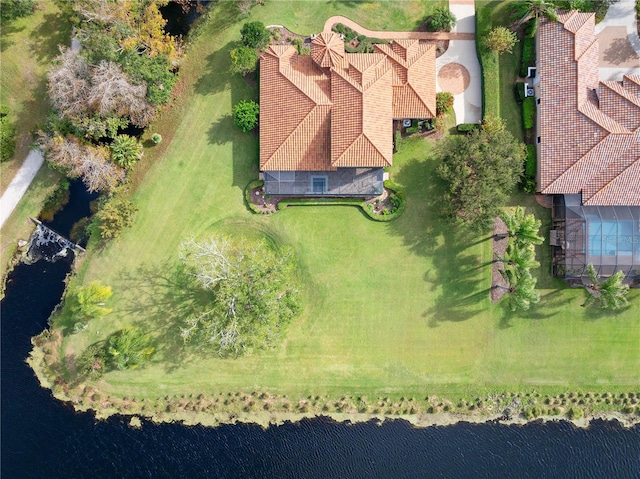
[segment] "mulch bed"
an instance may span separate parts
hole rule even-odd
[[[390,195],[394,193],[394,191],[390,190],[385,187],[381,195],[370,199],[364,202],[368,205],[373,205],[373,213],[379,215],[384,215],[384,211],[391,212],[395,206],[390,202]]]
[[[251,200],[252,204],[256,206],[260,211],[267,214],[276,212],[278,208],[278,204],[282,197],[278,196],[273,196],[267,197],[264,193],[264,187],[262,186],[251,189]]]
[[[508,232],[508,228],[502,219],[497,216],[494,220],[494,226],[493,231],[494,235],[493,242],[493,255],[491,292],[490,294],[492,303],[498,302],[507,292],[505,289],[496,287],[499,286],[508,287],[509,285],[502,276],[499,271],[503,269],[503,261],[496,261],[496,260],[503,257],[506,251],[509,239],[508,237],[500,238],[496,235],[505,234]]]
[[[280,27],[278,28],[274,27],[269,29],[273,32],[276,32],[279,37],[278,41],[272,38],[271,44],[291,44],[294,38],[298,38],[302,39],[304,43],[310,43],[311,40],[309,36],[297,34],[291,31],[284,27]]]

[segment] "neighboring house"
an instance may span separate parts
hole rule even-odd
[[[594,14],[573,12],[561,13],[558,22],[542,21],[537,36],[537,69],[534,83],[537,108],[538,191],[543,194],[553,195],[553,222],[550,241],[554,249],[554,273],[565,278],[578,278],[584,275],[587,264],[593,264],[601,275],[608,276],[621,269],[630,278],[640,277],[640,75],[626,75],[619,81],[598,81],[599,46],[594,31]]]
[[[292,45],[271,45],[260,57],[260,169],[264,175],[266,195],[354,196],[371,197],[383,193],[383,169],[393,164],[393,119],[425,119],[435,117],[435,43],[415,40],[395,40],[388,44],[376,44],[374,53],[346,53],[343,41],[337,33],[322,32],[311,41],[311,55],[299,55]]]

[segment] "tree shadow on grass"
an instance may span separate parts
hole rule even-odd
[[[212,95],[230,88],[231,73],[229,71],[231,64],[230,55],[230,51],[234,48],[241,46],[239,41],[234,42],[230,42],[207,55],[204,61],[206,64],[202,76],[196,80],[194,88],[196,93],[200,95]]]
[[[121,277],[126,289],[137,292],[135,298],[119,311],[129,315],[146,319],[133,322],[135,326],[152,335],[157,346],[156,360],[160,360],[165,366],[168,373],[175,370],[197,355],[196,350],[186,347],[181,336],[181,324],[186,318],[202,309],[210,299],[209,293],[201,289],[193,276],[189,274],[187,268],[179,262],[165,262],[154,265],[143,264],[132,271],[121,271]]]
[[[39,28],[34,28],[30,35],[30,39],[33,43],[30,47],[31,55],[40,63],[50,63],[59,53],[59,45],[63,45],[68,46],[70,42],[71,25],[60,12],[45,14],[43,20]]]
[[[509,304],[508,294],[501,301],[501,305],[503,312],[499,325],[499,329],[505,329],[513,326],[515,320],[541,320],[551,318],[558,315],[562,305],[566,304],[567,298],[563,296],[561,290],[555,290],[542,295],[539,303],[531,305],[530,309],[525,311],[511,311]]]
[[[481,304],[488,295],[490,289],[482,289],[486,276],[480,257],[476,252],[467,250],[483,242],[491,242],[492,236],[484,235],[476,240],[479,235],[468,232],[453,220],[444,216],[442,212],[442,200],[444,186],[436,176],[437,162],[431,159],[424,161],[417,159],[404,165],[394,176],[394,180],[404,187],[407,198],[407,207],[402,217],[389,224],[392,233],[404,238],[404,243],[417,255],[431,258],[435,270],[425,272],[424,280],[431,283],[431,291],[441,290],[434,304],[422,314],[430,319],[429,324],[432,328],[444,321],[462,321],[470,319],[480,313],[483,308]],[[490,264],[483,266],[490,268]]]

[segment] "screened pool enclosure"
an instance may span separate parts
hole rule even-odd
[[[601,276],[605,277],[622,270],[628,278],[640,278],[640,206],[582,206],[580,195],[555,195],[553,205],[553,222],[550,236],[550,240],[553,250],[553,271],[555,275],[567,278],[579,278],[585,274],[587,265],[592,264]]]

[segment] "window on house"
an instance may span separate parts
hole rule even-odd
[[[537,100],[537,104],[539,105],[541,101],[541,100],[539,97]]]
[[[539,135],[537,138],[537,142],[538,144],[541,143],[541,138]]]
[[[326,193],[327,187],[327,178],[324,176],[312,176],[311,179],[312,194],[322,194]]]

